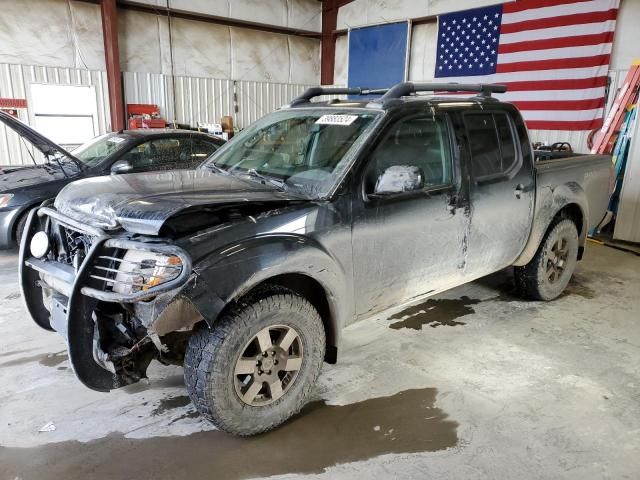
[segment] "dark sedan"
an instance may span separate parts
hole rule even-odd
[[[184,130],[134,130],[102,135],[69,152],[10,115],[0,112],[0,120],[15,131],[43,154],[44,162],[39,163],[34,160],[32,165],[0,167],[0,248],[8,248],[19,240],[29,210],[46,200],[53,199],[64,186],[78,179],[102,175],[176,169],[191,169],[196,167],[223,144],[224,140],[203,133]]]

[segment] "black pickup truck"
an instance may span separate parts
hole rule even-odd
[[[491,92],[504,92],[503,85],[402,84],[384,91],[312,88],[278,111],[264,117],[224,146],[197,170],[108,176],[78,181],[65,187],[53,204],[31,212],[20,249],[21,288],[30,315],[40,327],[59,332],[67,339],[70,360],[78,379],[93,390],[108,391],[140,380],[151,361],[183,364],[187,389],[198,410],[221,429],[239,435],[252,435],[275,427],[300,410],[310,395],[323,361],[336,362],[342,328],[357,320],[394,310],[512,265],[521,295],[534,300],[553,300],[563,291],[584,251],[586,234],[606,212],[611,161],[607,156],[581,155],[536,161],[523,120],[514,106],[492,99]],[[377,94],[378,99],[311,101],[315,96]],[[420,95],[416,92],[477,91],[474,97]]]

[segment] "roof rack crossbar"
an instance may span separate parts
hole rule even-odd
[[[437,91],[456,92],[478,92],[480,96],[490,98],[492,93],[504,93],[507,89],[506,85],[490,84],[469,84],[447,83],[422,83],[404,82],[395,85],[386,92],[381,98],[373,102],[383,104],[389,100],[396,99],[413,94],[413,93],[430,91],[431,92]]]
[[[386,88],[364,88],[360,87],[354,88],[332,87],[311,87],[306,89],[303,94],[293,99],[288,106],[291,107],[308,102],[315,97],[325,95],[368,95],[385,94],[390,89]]]

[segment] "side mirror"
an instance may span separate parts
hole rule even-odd
[[[133,169],[133,165],[127,160],[118,160],[112,165],[111,170],[111,174],[122,174],[131,172]]]
[[[414,166],[395,165],[386,169],[378,179],[375,186],[374,194],[383,196],[393,194],[415,191],[424,188],[424,175],[421,168]]]

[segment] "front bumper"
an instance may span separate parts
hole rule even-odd
[[[35,323],[48,330],[55,330],[67,339],[70,362],[78,378],[86,385],[94,390],[107,391],[127,384],[122,377],[105,367],[104,354],[97,343],[95,310],[99,302],[129,304],[132,310],[138,304],[148,304],[155,297],[173,297],[185,287],[192,275],[191,259],[185,251],[176,246],[157,242],[153,239],[146,241],[113,236],[99,229],[85,226],[49,207],[42,207],[29,214],[20,248],[19,260],[20,284],[27,310]],[[182,263],[182,270],[176,278],[142,291],[130,293],[119,293],[111,289],[107,280],[96,280],[94,268],[99,259],[110,258],[119,259],[115,252],[129,249],[178,256]],[[53,222],[62,227],[92,237],[91,245],[81,261],[62,263],[50,258],[39,259],[31,256],[29,246],[33,235],[40,230],[46,231],[50,238],[54,238],[52,227]],[[43,292],[45,288],[53,292],[46,306]]]

